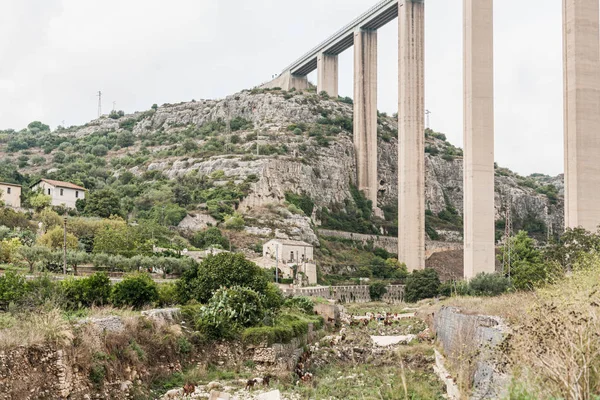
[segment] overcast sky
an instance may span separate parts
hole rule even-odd
[[[205,98],[220,98],[268,80],[297,58],[374,4],[376,0],[77,0],[0,0],[0,128],[20,129],[32,120],[40,120],[53,126],[82,124],[96,117],[98,89],[103,92],[103,111],[110,111],[113,105],[128,112],[148,109],[151,105]],[[561,0],[496,0],[495,5],[495,128],[496,161],[522,174],[540,172],[554,175],[563,172]],[[462,146],[462,0],[426,0],[426,108],[431,111],[431,128],[446,133],[452,143]],[[378,94],[380,111],[397,112],[397,24],[396,19],[379,31]],[[353,50],[349,49],[340,56],[340,95],[352,96]],[[314,72],[309,78],[316,81]]]

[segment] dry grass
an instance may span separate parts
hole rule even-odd
[[[548,399],[560,398],[568,400],[598,398],[600,389],[600,256],[591,256],[586,259],[577,272],[555,284],[539,289],[534,292],[509,294],[494,298],[456,297],[426,308],[425,313],[435,312],[442,305],[458,307],[464,313],[502,316],[514,331],[502,347],[502,359],[512,368],[515,388],[519,389],[519,394],[510,398],[525,398]],[[463,371],[465,376],[469,371]]]
[[[74,335],[70,325],[59,309],[54,309],[48,312],[21,314],[17,318],[4,314],[1,320],[5,322],[5,328],[0,330],[0,349],[8,349],[20,346],[26,346],[48,344],[52,344],[66,346],[70,345],[74,339]]]

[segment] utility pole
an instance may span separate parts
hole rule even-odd
[[[63,250],[63,274],[66,275],[67,271],[67,217],[64,217],[64,221]]]
[[[278,262],[279,246],[277,243],[276,248],[276,283],[278,283],[279,276],[278,271]]]
[[[99,90],[97,95],[98,97],[98,118],[101,117],[102,113],[102,109],[101,102],[102,92],[100,91]]]
[[[513,232],[511,211],[512,205],[512,200],[510,196],[506,202],[505,221],[504,245],[503,256],[503,273],[507,276],[510,282],[511,272],[511,267],[512,245],[511,240]]]
[[[425,110],[426,118],[427,122],[426,123],[426,128],[429,129],[430,129],[430,117],[431,111],[429,110]]]

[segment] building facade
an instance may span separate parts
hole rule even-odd
[[[275,264],[281,272],[285,278],[295,278],[299,281],[298,272],[306,277],[307,284],[317,284],[316,266],[313,255],[314,250],[313,246],[303,241],[299,241],[280,239],[273,239],[263,245],[263,260],[268,261],[268,264]]]
[[[19,185],[7,183],[0,182],[1,199],[6,206],[17,208],[21,208],[21,197],[22,187]]]
[[[86,189],[80,186],[67,182],[46,179],[42,179],[31,186],[31,190],[43,192],[42,193],[51,197],[51,206],[63,206],[67,208],[75,208],[77,200],[85,198]]]

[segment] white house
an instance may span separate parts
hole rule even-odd
[[[67,182],[45,179],[41,179],[30,187],[34,191],[40,191],[51,197],[51,206],[63,206],[69,208],[75,208],[77,200],[85,198],[86,189],[80,186]]]
[[[0,182],[1,199],[5,205],[16,208],[21,208],[21,193],[22,189],[21,185]]]
[[[306,278],[309,284],[317,284],[316,266],[313,255],[314,249],[312,245],[302,241],[279,239],[273,239],[263,245],[263,256],[264,264],[271,266],[274,262],[286,277],[293,277],[293,271],[303,274]]]

